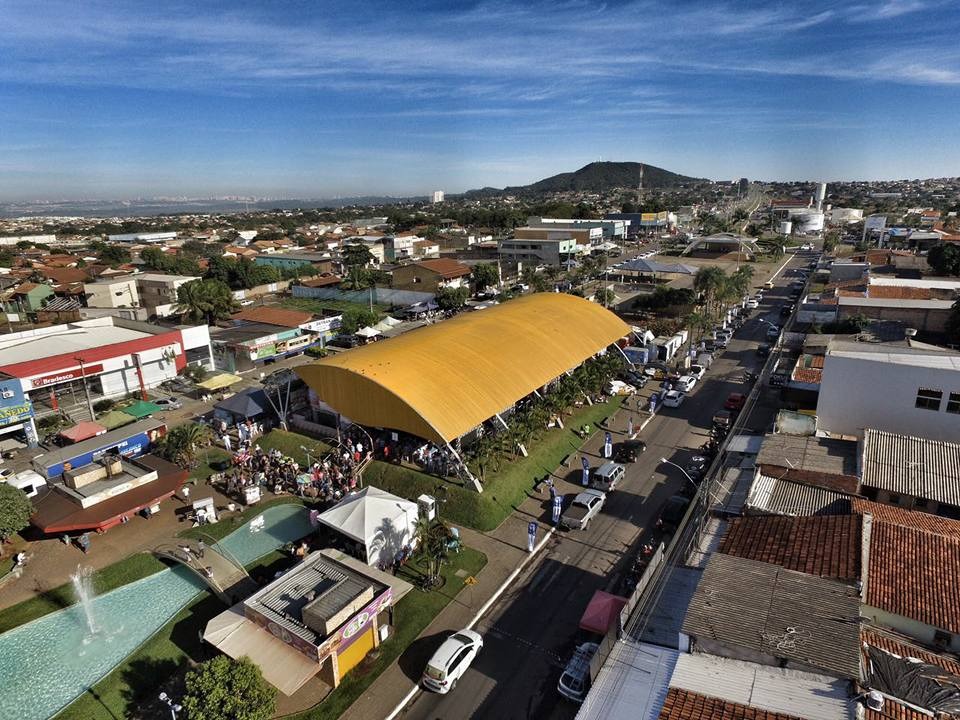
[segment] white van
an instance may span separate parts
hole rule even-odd
[[[613,491],[623,478],[625,473],[625,469],[624,465],[608,461],[593,471],[590,481],[589,487],[607,492]]]

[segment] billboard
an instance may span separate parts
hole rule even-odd
[[[886,215],[872,215],[865,219],[865,231],[871,231],[875,230],[878,231],[883,230],[886,225]]]
[[[10,379],[0,382],[0,427],[22,422],[32,416],[33,410],[31,402],[23,393],[20,379]]]

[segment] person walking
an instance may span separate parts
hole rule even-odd
[[[227,452],[231,452],[232,448],[231,439],[229,435],[225,434],[222,436],[223,444]]]
[[[536,544],[537,535],[538,529],[538,523],[535,521],[531,521],[528,525],[528,552],[532,553]]]
[[[197,549],[197,553],[198,557],[202,559],[204,557],[205,549],[205,544],[202,539],[198,541]]]

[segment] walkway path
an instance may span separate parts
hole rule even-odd
[[[173,537],[158,543],[152,550],[154,554],[177,562],[187,567],[203,580],[222,601],[230,605],[249,596],[259,588],[242,566],[218,546],[211,537],[203,546],[199,541]]]

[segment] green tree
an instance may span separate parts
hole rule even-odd
[[[346,310],[342,313],[342,317],[339,332],[345,334],[352,334],[363,327],[374,325],[379,322],[380,318],[379,313],[362,306],[357,306]]]
[[[115,245],[105,245],[99,252],[98,256],[100,261],[113,267],[130,261],[131,257],[129,251],[125,248]]]
[[[0,554],[2,554],[2,546],[12,535],[21,531],[28,525],[30,517],[33,513],[33,507],[31,501],[23,491],[6,483],[0,483]]]
[[[927,259],[929,264],[936,274],[941,275],[960,276],[960,249],[952,243],[942,243],[931,248],[928,253]]]
[[[375,258],[366,244],[360,243],[352,243],[343,246],[341,253],[343,265],[348,268],[359,267],[364,267],[374,262]]]
[[[180,313],[184,318],[197,322],[203,321],[209,325],[228,317],[237,310],[238,305],[231,292],[230,288],[224,283],[218,280],[201,279],[188,282],[178,288],[176,312]]]
[[[609,288],[598,289],[595,295],[596,300],[605,307],[609,307],[614,304],[616,300],[616,296],[613,290]]]
[[[220,655],[212,659],[201,663],[187,673],[185,679],[185,693],[182,704],[187,720],[269,720],[274,714],[277,690],[264,679],[260,668],[247,657],[243,657],[238,661],[224,655]]]
[[[448,287],[443,287],[438,289],[435,295],[435,301],[440,309],[444,311],[459,311],[465,307],[467,298],[469,297],[469,290],[465,287],[456,288]]]
[[[726,280],[726,276],[722,269],[716,266],[706,266],[700,268],[694,276],[694,289],[703,296],[706,313],[711,319],[715,319],[719,303],[718,299],[722,293]]]
[[[839,230],[831,230],[825,233],[823,243],[823,252],[826,254],[832,253],[838,243],[839,237]]]
[[[167,460],[191,468],[196,465],[199,450],[210,445],[213,439],[213,433],[209,426],[199,423],[192,422],[172,427],[158,444],[158,453]]]
[[[496,264],[488,263],[480,263],[472,267],[471,272],[471,277],[472,283],[476,291],[480,292],[488,288],[495,288],[499,283],[499,275]]]
[[[426,575],[429,584],[434,584],[439,576],[441,563],[447,557],[447,542],[450,537],[450,531],[440,520],[431,521],[422,516],[415,524],[414,535],[417,541],[417,553],[426,560],[427,571]]]

